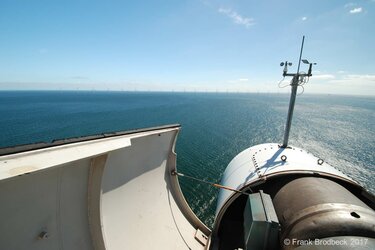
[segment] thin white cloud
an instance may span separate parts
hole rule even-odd
[[[369,74],[345,74],[345,71],[339,71],[338,73],[341,75],[327,74],[317,74],[313,75],[313,79],[328,80],[333,80],[334,82],[353,81],[375,81],[375,75]]]
[[[331,74],[316,74],[318,75],[313,75],[313,79],[328,80],[336,79],[335,78],[335,76]]]
[[[324,93],[339,94],[362,95],[366,95],[375,96],[375,74],[339,74],[334,75],[334,74],[317,75],[313,75],[311,82],[309,86],[311,93]]]
[[[247,78],[239,78],[239,79],[226,81],[229,83],[242,83],[249,82],[249,79]]]
[[[239,14],[231,9],[221,8],[220,9],[219,7],[218,12],[225,15],[231,19],[232,19],[233,22],[240,25],[244,25],[247,28],[255,24],[254,19],[252,18],[244,17]]]
[[[307,17],[305,16],[301,18],[302,21],[306,21],[307,19]]]
[[[357,14],[362,12],[363,11],[362,7],[360,7],[352,9],[348,12],[351,14]]]
[[[354,80],[360,80],[375,81],[375,75],[366,74],[364,75],[353,74],[351,75],[347,75],[347,79]]]
[[[359,90],[360,89],[364,90],[364,93],[367,94],[371,93],[375,93],[375,83],[374,85],[375,79],[375,75],[367,74],[350,74],[346,75],[342,75],[339,77],[331,79],[326,79],[328,80],[327,82],[331,84],[335,84],[338,86],[350,86],[351,88]]]

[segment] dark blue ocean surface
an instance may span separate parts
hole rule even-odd
[[[123,130],[178,123],[183,126],[176,145],[178,167],[180,171],[208,181],[219,182],[224,170],[233,157],[246,148],[257,144],[271,142],[281,143],[287,114],[289,96],[282,94],[241,94],[213,93],[209,94],[195,93],[101,92],[56,92],[46,91],[10,92],[0,92],[0,147],[23,144]],[[374,192],[375,143],[375,97],[360,97],[320,95],[307,95],[297,96],[297,101],[290,138],[290,144],[307,150],[330,163]],[[213,221],[218,190],[204,184],[182,179],[181,186],[188,202],[201,219],[210,225]]]

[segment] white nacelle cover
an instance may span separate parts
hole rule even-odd
[[[284,174],[301,173],[307,173],[333,176],[354,183],[354,181],[341,172],[310,153],[299,148],[293,147],[281,148],[277,143],[270,143],[268,144],[262,144],[251,147],[241,152],[230,162],[223,175],[221,183],[222,185],[240,190],[244,187],[260,181],[264,181],[268,178],[266,177]],[[219,194],[216,212],[216,217],[230,196],[235,194],[234,192],[222,189]]]

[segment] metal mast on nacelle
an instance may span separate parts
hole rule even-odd
[[[292,66],[292,63],[286,61],[281,63],[280,66],[284,66],[283,75],[283,77],[288,76],[292,76],[293,78],[291,82],[291,86],[292,88],[291,94],[287,119],[284,135],[284,138],[283,143],[281,147],[285,148],[288,146],[288,142],[291,125],[294,109],[297,92],[297,88],[304,82],[305,77],[309,77],[308,78],[312,76],[312,65],[317,63],[309,63],[306,59],[302,60],[303,63],[308,64],[309,64],[309,69],[307,74],[305,73],[299,73],[302,54],[305,36],[303,36],[298,65],[297,73],[288,73],[288,66]]]

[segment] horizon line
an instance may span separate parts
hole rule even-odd
[[[290,95],[290,92],[282,91],[251,91],[229,90],[225,91],[221,90],[205,90],[207,91],[199,90],[109,90],[111,89],[105,90],[101,90],[103,89],[98,90],[80,89],[0,89],[0,92],[87,92],[91,93],[95,92],[102,93],[115,93],[113,92],[122,93],[174,93],[179,94],[190,93],[195,94],[193,93],[206,94],[267,94],[286,95]],[[308,93],[304,92],[303,95],[326,95],[343,96],[366,97],[370,97],[374,99],[375,95],[353,94],[327,93],[323,93],[319,92]]]

